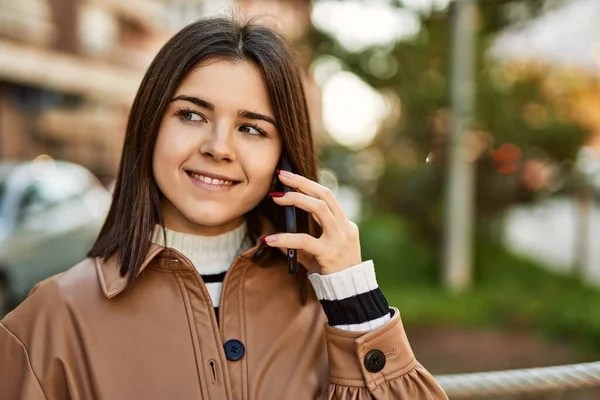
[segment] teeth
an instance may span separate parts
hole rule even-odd
[[[228,186],[233,185],[233,181],[228,181],[216,179],[214,179],[201,175],[194,173],[190,173],[192,177],[203,182],[214,185],[219,185]]]

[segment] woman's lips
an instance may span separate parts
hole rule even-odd
[[[211,178],[194,172],[187,171],[186,170],[187,174],[195,185],[208,190],[217,191],[223,191],[228,190],[235,186],[238,182],[224,180]]]

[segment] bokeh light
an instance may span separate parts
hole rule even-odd
[[[323,122],[328,133],[339,143],[352,148],[360,148],[366,146],[373,140],[387,113],[386,102],[382,96],[357,76],[349,72],[341,71],[333,75],[325,84],[323,88]]]

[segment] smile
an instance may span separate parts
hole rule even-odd
[[[194,184],[200,187],[205,189],[218,191],[221,190],[226,190],[234,186],[237,182],[229,180],[221,179],[214,178],[190,171],[186,171],[187,174],[191,179]]]

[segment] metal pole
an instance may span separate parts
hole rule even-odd
[[[443,276],[446,287],[455,292],[465,289],[472,283],[472,237],[474,212],[474,169],[472,163],[468,158],[468,136],[471,125],[474,103],[474,65],[476,10],[475,0],[456,0],[453,4],[453,27],[451,85],[452,128],[449,144],[449,166],[446,199],[444,254],[444,267]]]
[[[573,272],[575,276],[582,280],[586,278],[587,270],[589,265],[590,235],[590,225],[591,211],[593,207],[593,199],[591,189],[589,183],[589,172],[582,169],[580,165],[576,164],[574,170],[575,194],[574,198],[575,204],[575,239],[574,243],[575,249]],[[582,155],[588,156],[582,150]]]

